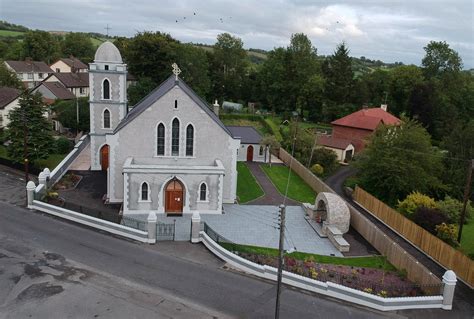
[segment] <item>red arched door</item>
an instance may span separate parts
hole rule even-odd
[[[165,211],[168,213],[177,214],[181,214],[183,211],[183,201],[184,187],[178,179],[174,178],[166,185],[165,192]]]
[[[252,145],[249,145],[247,148],[247,161],[253,161],[253,153],[254,149]]]
[[[100,160],[101,168],[104,172],[105,171],[108,169],[109,165],[109,147],[108,145],[104,145],[100,150]]]

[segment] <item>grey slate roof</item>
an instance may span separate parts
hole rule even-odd
[[[259,144],[262,138],[260,134],[254,127],[250,126],[227,126],[227,127],[232,134],[233,138],[240,138],[242,144]]]
[[[61,58],[60,60],[62,61],[70,67],[73,67],[77,69],[88,69],[88,66],[78,59],[73,57],[69,57],[71,58]]]
[[[0,87],[0,109],[2,109],[11,102],[19,96],[21,92],[18,89],[14,88],[4,87]]]
[[[57,99],[67,100],[74,99],[75,95],[62,84],[59,82],[41,82],[41,85],[44,85],[51,93],[55,95]]]
[[[18,61],[6,60],[8,61],[4,61],[16,72],[29,72],[50,73],[54,73],[54,71],[45,63],[41,61]]]
[[[83,87],[89,87],[89,75],[86,71],[82,73],[55,73],[50,76],[55,76],[64,86],[68,88]]]
[[[144,111],[163,96],[176,85],[178,86],[203,110],[229,135],[232,136],[231,132],[227,128],[220,120],[218,116],[211,110],[207,102],[202,99],[179,77],[177,82],[175,79],[175,75],[172,75],[155,89],[135,105],[131,111],[127,115],[119,124],[114,131],[114,134],[120,130]]]

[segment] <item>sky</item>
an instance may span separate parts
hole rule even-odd
[[[345,41],[349,48],[351,56],[377,59],[387,62],[401,61],[406,64],[420,65],[425,52],[423,48],[431,41],[445,41],[461,55],[465,69],[474,68],[474,0],[363,0],[340,1],[334,0],[233,0],[229,1],[207,0],[196,1],[188,0],[25,0],[0,0],[0,19],[32,28],[53,31],[74,31],[106,33],[105,26],[110,25],[110,35],[131,36],[142,31],[159,31],[164,32],[183,42],[214,44],[219,33],[227,32],[242,39],[246,48],[255,48],[267,50],[288,45],[292,34],[302,32],[309,36],[319,55],[331,55],[338,43]]]

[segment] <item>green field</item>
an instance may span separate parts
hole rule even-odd
[[[21,36],[25,33],[24,32],[16,31],[4,30],[0,30],[0,37],[12,37]]]
[[[316,194],[309,185],[304,182],[297,174],[291,171],[290,177],[290,181],[288,189],[288,197],[296,201],[304,203],[309,203],[313,204],[315,202]],[[272,165],[270,168],[269,163],[261,166],[264,171],[281,194],[284,195],[286,191],[287,182],[289,173],[289,168],[285,166],[281,165]]]
[[[472,217],[468,220],[468,224],[465,224],[463,227],[461,243],[461,247],[464,253],[468,255],[470,255],[474,257],[474,216],[470,216]]]
[[[349,257],[336,257],[312,254],[300,252],[295,252],[286,255],[299,260],[303,260],[311,258],[317,263],[339,265],[344,265],[357,267],[361,267],[383,269],[387,271],[396,271],[396,268],[388,262],[384,256]],[[243,253],[250,253],[271,256],[278,256],[278,251],[277,249],[235,244],[227,243],[218,243],[230,251],[237,251]]]
[[[242,204],[248,202],[264,195],[264,193],[262,189],[252,174],[247,166],[245,162],[238,162],[237,165],[238,176],[237,185],[237,195],[239,198],[239,203]]]

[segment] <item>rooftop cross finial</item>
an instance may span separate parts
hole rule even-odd
[[[109,30],[113,28],[110,28],[108,24],[107,25],[104,29],[108,30],[107,31],[107,37],[109,37]]]
[[[173,70],[174,75],[175,73],[175,77],[176,81],[178,80],[178,76],[181,72],[181,71],[176,63],[174,63],[172,64]]]

